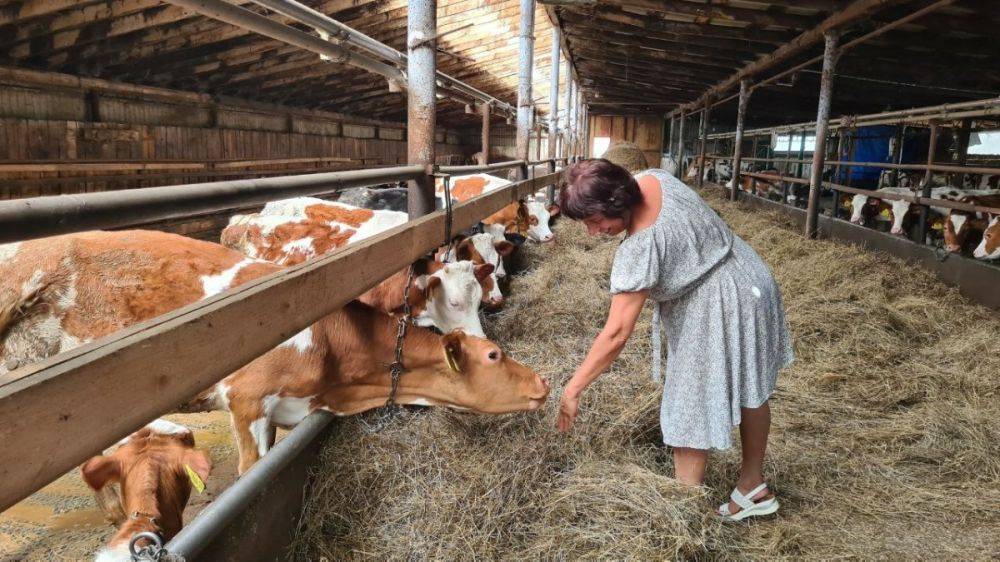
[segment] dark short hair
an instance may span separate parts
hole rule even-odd
[[[581,220],[599,213],[611,218],[623,218],[631,208],[643,199],[637,182],[627,170],[605,159],[587,159],[572,165],[566,170],[566,184],[560,189],[559,200],[562,213],[574,220]]]

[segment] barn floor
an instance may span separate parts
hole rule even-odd
[[[324,453],[325,463],[296,544],[296,559],[629,559],[806,557],[987,559],[1000,556],[1000,381],[1000,316],[970,303],[926,273],[889,257],[863,252],[833,241],[804,241],[781,216],[749,211],[706,191],[711,204],[770,263],[782,287],[799,360],[781,376],[773,402],[774,420],[767,477],[784,504],[780,513],[769,520],[722,526],[708,512],[729,494],[738,466],[738,451],[713,453],[704,490],[685,489],[666,476],[672,472],[670,454],[659,444],[658,393],[646,370],[649,313],[616,366],[587,392],[574,433],[567,438],[553,430],[558,391],[540,413],[499,417],[471,416],[439,410],[406,412],[382,430],[369,425],[371,415],[345,420]],[[521,254],[521,273],[513,278],[507,309],[487,322],[487,330],[513,356],[552,378],[558,389],[572,373],[603,321],[609,301],[606,278],[616,242],[586,237],[578,225],[561,220],[555,246],[529,249]]]

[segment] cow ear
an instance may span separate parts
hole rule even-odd
[[[434,290],[441,285],[441,278],[434,276],[430,276],[427,280],[425,285],[423,289],[423,295],[425,299],[429,299]]]
[[[494,244],[496,250],[501,256],[506,257],[510,256],[516,248],[514,244],[508,241],[504,240],[505,241],[499,241]]]
[[[110,482],[116,482],[120,481],[121,473],[121,463],[114,455],[110,456],[98,455],[90,459],[81,466],[81,472],[84,482],[91,488],[96,491],[100,491],[104,486]]]
[[[518,204],[517,216],[519,221],[527,221],[529,218],[529,214],[527,206],[522,199]]]
[[[192,469],[196,473],[203,483],[207,480],[213,467],[211,459],[204,451],[196,449],[187,449],[184,454],[183,460],[184,464]]]
[[[474,267],[474,275],[478,281],[482,281],[489,277],[493,273],[494,269],[494,264],[481,264]]]
[[[461,373],[461,362],[463,355],[463,346],[465,335],[463,331],[459,330],[455,330],[441,337],[446,362],[451,370],[457,373]]]
[[[464,240],[456,246],[455,255],[455,261],[472,261],[472,250],[471,245],[468,240]]]
[[[561,211],[561,209],[559,205],[556,204],[552,204],[548,206],[548,210],[550,214],[550,218],[560,215]]]

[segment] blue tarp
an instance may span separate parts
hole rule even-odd
[[[850,155],[851,142],[845,142],[844,153],[840,155],[840,160],[850,160],[862,162],[891,162],[890,139],[895,135],[896,127],[889,125],[860,127],[849,134],[849,138],[853,141],[853,159]],[[902,163],[922,163],[926,161],[926,153],[928,146],[928,132],[923,129],[908,129],[903,145]],[[856,187],[873,187],[877,184],[882,168],[872,168],[852,167],[850,174],[852,185]],[[847,183],[847,170],[843,167],[837,178],[837,183]]]

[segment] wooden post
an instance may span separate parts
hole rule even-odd
[[[933,165],[937,146],[937,139],[939,131],[939,121],[933,118],[929,125],[929,143],[927,161],[928,166]],[[918,226],[917,243],[924,244],[926,240],[927,228],[927,222],[929,214],[929,208],[925,205],[920,205],[920,217]],[[933,174],[933,170],[927,169],[923,180],[922,191],[922,197],[926,198],[930,198],[931,194]]]
[[[407,115],[407,156],[409,164],[425,166],[427,174],[408,183],[408,214],[412,220],[435,210],[434,182],[431,175],[435,161],[436,87],[436,28],[437,0],[414,0],[408,3],[407,44],[408,59],[407,64],[408,92]]]
[[[972,118],[966,118],[961,121],[961,126],[958,131],[957,140],[955,164],[964,166],[967,162],[968,151],[971,133]],[[962,173],[954,173],[950,184],[962,188],[966,174]]]
[[[481,106],[482,117],[481,146],[480,165],[485,165],[489,164],[490,145],[491,113],[491,103],[486,103]]]
[[[702,114],[700,136],[700,159],[698,171],[697,185],[699,188],[703,186],[704,178],[707,137],[709,125],[710,113],[710,102],[706,101]]]
[[[825,42],[823,63],[815,133],[815,143],[811,167],[809,196],[807,209],[806,236],[814,239],[818,233],[818,221],[823,170],[825,163],[828,126],[834,79],[834,73],[838,55],[837,46],[840,36],[834,32],[827,32],[824,36]],[[805,133],[803,132],[802,150],[804,150],[804,143]]]
[[[679,124],[677,146],[676,156],[677,170],[677,174],[679,178],[683,178],[685,175],[683,167],[684,160],[683,158],[685,126],[686,115],[682,113],[679,118]]]
[[[519,52],[518,67],[518,84],[516,146],[516,154],[517,158],[526,162],[529,160],[529,140],[530,136],[529,123],[532,106],[532,75],[534,52],[534,24],[535,4],[534,0],[520,0]],[[521,180],[528,179],[522,175]]]
[[[673,140],[675,128],[675,124],[676,118],[672,116],[669,121],[668,134],[665,140],[664,145],[671,154],[671,157],[675,159],[676,155],[673,152]],[[661,152],[662,155],[662,149]]]
[[[744,136],[745,118],[750,94],[749,81],[745,79],[740,81],[740,87],[735,138],[734,140],[733,165],[733,185],[730,191],[730,199],[735,202],[738,197],[738,192],[740,184],[740,176],[742,153],[742,145]],[[753,146],[756,147],[756,141]]]

